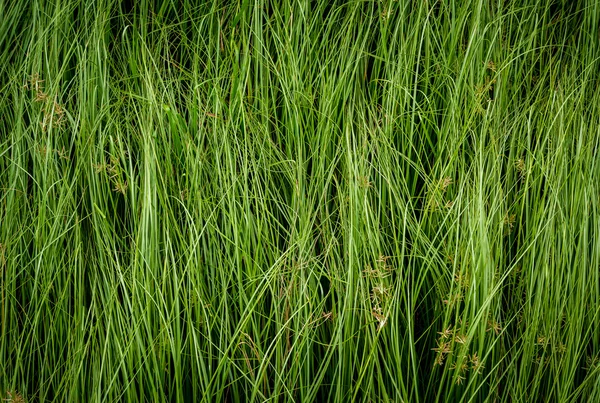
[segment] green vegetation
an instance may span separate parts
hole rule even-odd
[[[547,402],[600,401],[600,158],[600,3],[596,0],[426,0],[174,2],[141,0],[132,5],[120,1],[20,0],[0,2],[0,397],[9,401],[346,402]]]

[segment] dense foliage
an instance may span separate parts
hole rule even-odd
[[[10,401],[176,401],[419,402],[450,401],[491,402],[600,401],[600,158],[600,3],[596,0],[471,0],[217,1],[17,0],[0,2],[0,396]]]

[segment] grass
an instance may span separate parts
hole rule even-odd
[[[600,397],[600,165],[596,156],[600,151],[600,5],[597,1],[529,0],[333,1],[139,2],[35,0],[0,3],[0,357],[0,394],[9,401],[300,401],[469,402],[598,401]]]

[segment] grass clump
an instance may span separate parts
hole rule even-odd
[[[596,156],[600,149],[600,7],[595,1],[385,1],[179,2],[142,0],[138,2],[34,0],[0,4],[0,191],[0,393],[8,401],[424,401],[597,401],[600,397],[600,171]]]

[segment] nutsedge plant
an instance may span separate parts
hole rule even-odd
[[[107,401],[453,402],[600,401],[600,139],[600,6],[597,1],[528,0],[326,1],[95,1],[32,0],[0,3],[0,289],[0,396],[7,401]]]

